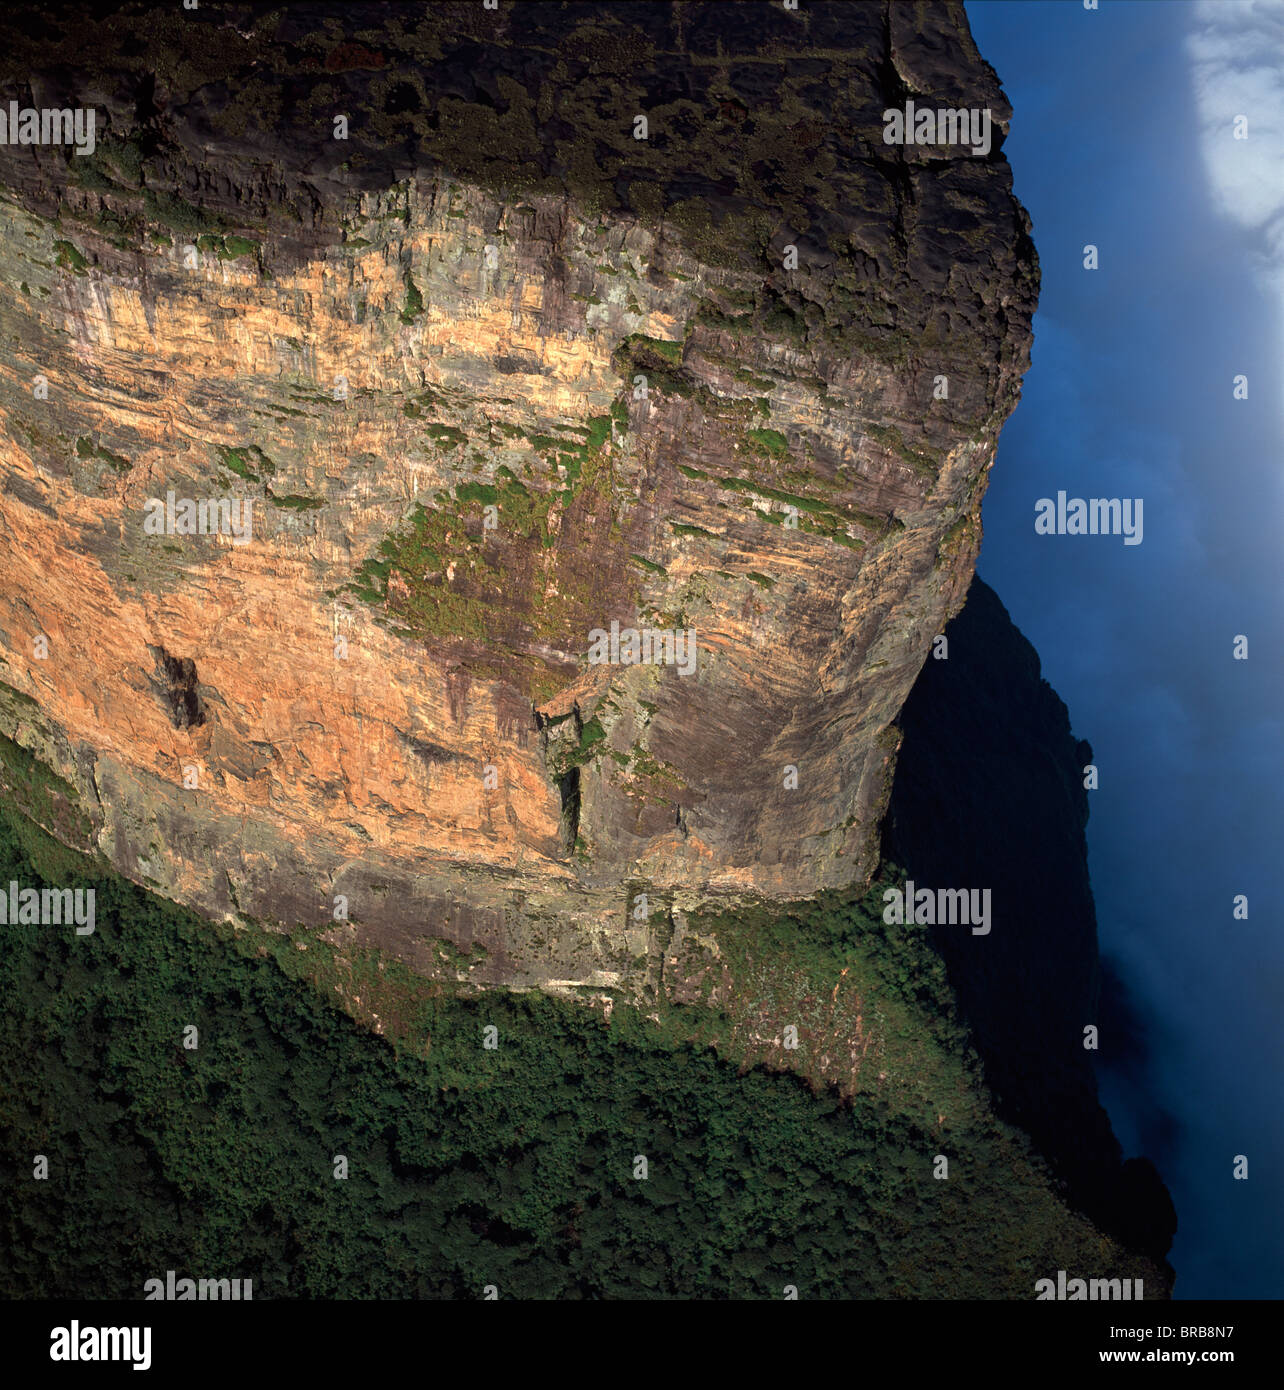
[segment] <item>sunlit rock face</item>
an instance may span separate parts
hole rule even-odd
[[[358,4],[316,26],[286,9],[253,21],[179,10],[124,33],[87,15],[30,39],[19,15],[2,21],[10,95],[26,106],[95,108],[96,149],[0,146],[5,205],[0,252],[0,727],[67,783],[55,828],[149,886],[207,913],[314,926],[439,969],[438,940],[484,947],[459,967],[481,982],[644,986],[667,937],[669,911],[727,895],[796,897],[869,877],[894,764],[895,720],[933,639],[960,605],[973,573],[986,475],[1028,359],[1037,264],[1000,146],[1009,113],[993,73],[974,50],[961,6],[505,6],[500,14],[469,2],[412,16]],[[991,112],[994,148],[884,144],[883,111],[906,104]]]

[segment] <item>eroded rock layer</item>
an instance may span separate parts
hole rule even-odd
[[[522,5],[491,12],[471,3],[411,12],[360,4],[321,19],[297,9],[66,19],[37,33],[8,19],[6,101],[96,108],[97,149],[0,146],[5,228],[0,244],[0,731],[34,752],[68,787],[58,833],[101,850],[125,874],[208,913],[317,925],[349,906],[334,931],[434,969],[437,939],[478,946],[470,978],[484,982],[606,985],[654,979],[671,909],[738,894],[790,898],[869,877],[893,769],[896,718],[934,637],[961,604],[974,570],[986,473],[1027,364],[1037,265],[1000,145],[1009,110],[956,5]],[[991,112],[994,148],[884,145],[882,112],[905,102]],[[593,631],[612,626],[691,634],[695,666],[590,662]],[[183,502],[236,500],[242,534],[181,534]]]

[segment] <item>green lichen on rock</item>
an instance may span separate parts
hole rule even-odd
[[[935,478],[940,471],[941,461],[939,456],[927,450],[915,449],[907,445],[899,428],[882,426],[875,423],[866,424],[866,430],[869,435],[908,464],[919,474],[928,478]]]
[[[82,459],[96,459],[107,464],[114,470],[120,473],[128,473],[133,466],[130,460],[107,449],[103,445],[98,445],[89,437],[79,437],[76,442],[76,455]]]
[[[238,448],[217,445],[217,451],[220,461],[225,468],[250,482],[259,483],[265,477],[275,476],[276,464],[256,445],[246,445]]]
[[[221,236],[210,233],[198,235],[195,244],[198,250],[214,254],[220,260],[233,260],[250,256],[258,257],[261,252],[260,242],[236,235]]]
[[[466,433],[453,426],[439,422],[431,422],[424,426],[425,431],[429,438],[437,449],[443,451],[449,451],[468,441]]]
[[[268,491],[268,500],[275,506],[284,510],[303,511],[318,510],[325,505],[324,499],[316,498],[298,494],[291,494],[279,495]]]
[[[44,763],[30,750],[0,733],[0,787],[7,802],[25,817],[54,834],[65,843],[81,845],[88,843],[92,828],[91,818],[83,811],[79,796],[73,787]],[[0,702],[38,711],[37,702],[4,684],[0,689]]]
[[[563,427],[562,435],[501,431],[506,448],[523,436],[529,449],[529,475],[523,480],[506,464],[489,463],[489,477],[465,479],[417,506],[402,527],[385,538],[359,568],[349,588],[360,599],[381,609],[381,621],[404,635],[434,642],[469,642],[469,670],[506,678],[544,698],[573,677],[573,667],[554,673],[536,647],[577,652],[599,616],[603,599],[615,593],[621,606],[629,604],[637,581],[616,527],[613,470],[606,446],[612,418],[609,413],[576,427]],[[456,427],[438,426],[444,438],[465,437]]]
[[[70,270],[77,275],[86,275],[89,262],[70,241],[59,239],[54,241],[54,247],[56,254],[56,263],[59,268]]]
[[[776,460],[787,458],[789,451],[787,438],[777,430],[765,428],[746,430],[746,439],[754,450]]]
[[[876,518],[836,499],[824,499],[789,491],[752,479],[728,476],[718,480],[718,487],[747,497],[756,497],[778,501],[787,510],[782,513],[760,513],[766,520],[782,522],[789,516],[791,528],[822,536],[848,548],[860,548],[862,542],[849,535],[848,527],[854,524],[866,530],[877,532],[883,529]]]
[[[405,295],[403,305],[399,316],[402,323],[407,325],[413,323],[415,319],[423,314],[424,308],[422,295],[409,271],[404,276]]]

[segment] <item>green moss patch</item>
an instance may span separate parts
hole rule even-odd
[[[765,428],[746,430],[746,439],[752,449],[775,460],[781,460],[788,456],[788,442],[785,436],[776,430]]]
[[[404,284],[405,294],[402,308],[399,315],[401,322],[405,324],[411,324],[415,319],[423,314],[424,308],[422,296],[411,274],[408,270],[404,277]]]
[[[131,461],[126,457],[116,454],[86,437],[79,437],[76,442],[76,455],[83,459],[96,459],[107,464],[119,473],[128,473],[132,467]]]
[[[221,464],[230,471],[251,482],[258,483],[265,477],[272,477],[276,471],[276,464],[256,445],[246,445],[236,448],[217,445],[217,450]]]
[[[86,275],[88,270],[89,262],[71,242],[64,240],[55,240],[53,244],[56,255],[55,262],[59,268],[69,270],[78,275]]]

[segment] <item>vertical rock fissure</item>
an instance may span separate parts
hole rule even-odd
[[[180,730],[202,726],[205,722],[205,712],[199,695],[196,668],[191,658],[175,658],[163,646],[148,647],[155,662],[155,669],[150,679],[155,693],[165,709],[174,728]]]
[[[578,839],[581,804],[581,788],[580,767],[574,759],[583,734],[583,718],[577,702],[569,714],[554,721],[532,706],[534,716],[540,735],[541,749],[546,770],[559,795],[561,811],[560,830],[562,851],[567,857],[573,853]]]

